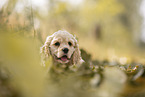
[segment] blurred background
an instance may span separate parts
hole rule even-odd
[[[84,49],[88,53],[90,54],[92,59],[100,61],[107,60],[110,62],[116,61],[122,64],[134,62],[145,64],[145,0],[0,0],[0,68],[1,66],[0,75],[0,97],[42,97],[44,90],[45,83],[46,69],[40,66],[40,60],[39,49],[43,44],[47,36],[50,35],[59,30],[66,30],[76,36],[78,40],[80,48]],[[102,97],[114,97],[112,96],[99,96]]]

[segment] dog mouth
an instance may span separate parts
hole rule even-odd
[[[66,56],[68,55],[63,55],[63,56],[59,58],[56,56],[55,56],[57,60],[62,60],[60,61],[64,62],[71,60]]]
[[[57,59],[64,61],[67,61],[68,59],[66,55],[65,55],[60,58]]]

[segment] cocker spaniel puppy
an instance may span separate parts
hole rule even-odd
[[[83,63],[83,60],[80,54],[79,46],[77,42],[77,41],[73,35],[66,31],[62,31],[60,30],[56,32],[52,35],[47,37],[47,38],[44,44],[41,48],[41,52],[43,56],[42,56],[44,60],[45,60],[51,56],[52,56],[53,65],[54,64],[61,64],[70,66],[71,65],[78,65]],[[43,65],[45,64],[43,61]]]

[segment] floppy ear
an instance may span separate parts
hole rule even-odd
[[[51,52],[49,48],[51,42],[53,38],[53,36],[48,36],[46,39],[45,43],[44,44],[40,49],[41,59],[43,67],[44,65],[45,67],[45,62],[47,58],[48,58],[51,53]]]
[[[76,39],[74,39],[75,41],[75,49],[74,53],[72,57],[72,58],[73,63],[72,61],[73,65],[81,65],[84,61],[81,56],[81,53],[79,49],[79,46]]]

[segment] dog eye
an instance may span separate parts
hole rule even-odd
[[[72,43],[70,42],[68,42],[69,46],[72,46]]]
[[[57,42],[53,45],[58,46],[61,44],[58,42]]]

